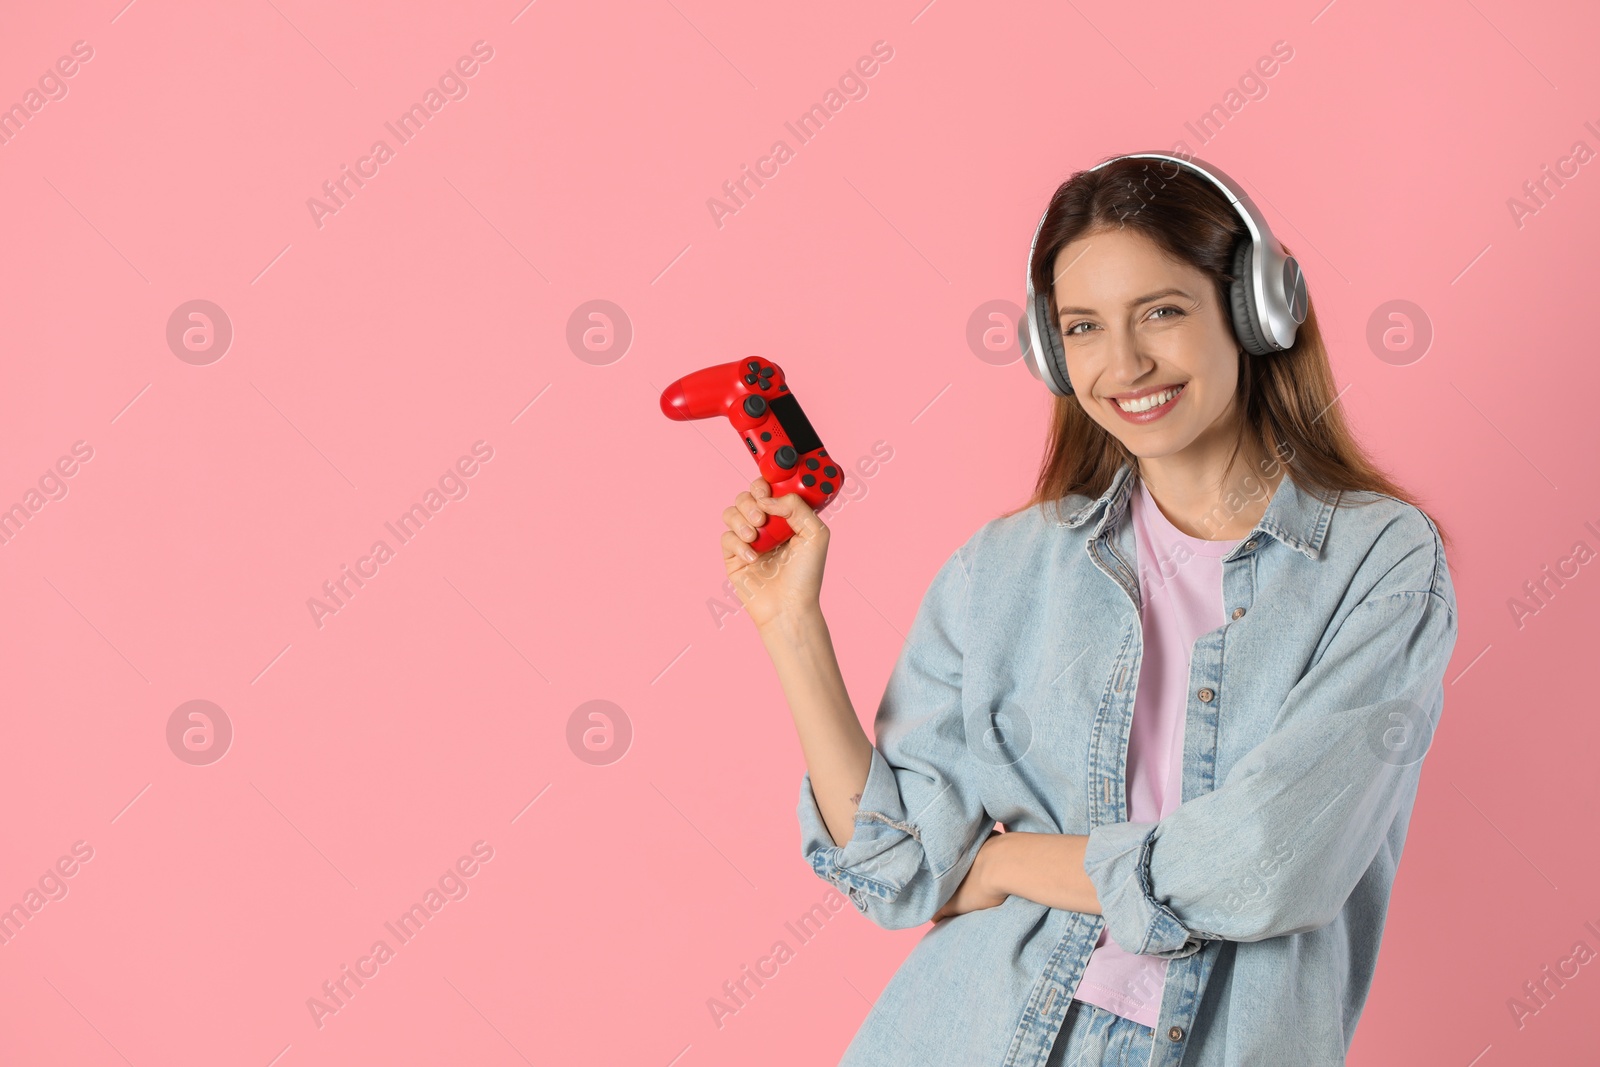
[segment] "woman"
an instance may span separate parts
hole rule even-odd
[[[934,921],[886,987],[841,1060],[846,1065],[1153,1065],[1342,1064],[1372,979],[1386,909],[1457,631],[1454,594],[1438,526],[1366,457],[1346,427],[1313,309],[1297,305],[1295,323],[1267,323],[1251,278],[1252,256],[1283,253],[1246,197],[1236,207],[1197,161],[1118,156],[1059,187],[1036,234],[1028,277],[1048,316],[1061,372],[1047,378],[1046,352],[1031,351],[1031,367],[1059,393],[1036,488],[1028,505],[984,523],[933,576],[877,712],[875,746],[852,708],[818,603],[829,531],[804,501],[757,481],[725,511],[725,564],[778,671],[808,764],[798,809],[807,860],[878,926],[896,930]],[[782,515],[798,534],[761,558],[747,544],[768,515]]]

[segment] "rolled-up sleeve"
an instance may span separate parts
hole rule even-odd
[[[1444,675],[1458,633],[1453,599],[1431,590],[1407,590],[1369,597],[1343,620],[1321,656],[1291,690],[1269,735],[1236,763],[1220,788],[1185,802],[1157,823],[1114,823],[1092,828],[1083,864],[1098,893],[1109,936],[1127,951],[1170,958],[1190,955],[1206,940],[1254,941],[1316,929],[1334,920],[1373,861],[1398,815],[1409,815],[1420,778],[1423,756],[1442,712]]]
[[[970,763],[962,712],[963,649],[969,578],[962,550],[957,549],[940,568],[926,592],[877,711],[870,768],[855,817],[852,837],[843,847],[836,845],[818,809],[809,773],[802,778],[798,810],[804,856],[819,876],[840,888],[877,926],[900,930],[926,922],[954,894],[995,822],[984,810],[971,775],[961,773]]]

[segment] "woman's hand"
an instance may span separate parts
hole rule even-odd
[[[991,875],[995,849],[999,844],[1000,830],[992,832],[980,849],[975,861],[954,895],[933,917],[932,921],[936,923],[943,918],[998,906],[1006,901],[1010,895],[993,886]]]
[[[728,528],[721,536],[726,572],[753,623],[761,630],[780,620],[820,611],[819,596],[830,530],[801,496],[791,493],[773,498],[769,483],[759,476],[722,514]],[[766,553],[757,554],[749,543],[757,537],[756,528],[766,523],[769,515],[782,516],[794,532],[789,539]]]

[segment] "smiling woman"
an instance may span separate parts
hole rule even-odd
[[[979,527],[934,574],[879,704],[870,742],[850,701],[818,599],[830,531],[802,499],[757,482],[724,511],[723,560],[782,682],[807,763],[797,810],[806,862],[885,930],[935,923],[890,980],[846,1050],[840,1067],[1156,1064],[1206,1067],[1343,1062],[1369,989],[1423,759],[1444,707],[1443,677],[1457,637],[1455,596],[1437,524],[1373,464],[1349,433],[1301,270],[1236,184],[1195,160],[1144,153],[1074,174],[1051,198],[1030,251],[1026,360],[1056,397],[1033,499]],[[743,582],[744,549],[770,514],[783,516],[798,535],[772,551],[775,579]]]
[[[1304,485],[1323,492],[1368,491],[1418,503],[1375,465],[1348,429],[1317,319],[1308,297],[1291,345],[1260,355],[1235,334],[1246,311],[1235,302],[1259,299],[1245,264],[1253,245],[1240,213],[1216,185],[1174,165],[1132,155],[1083,173],[1058,188],[1039,228],[1029,269],[1034,292],[1049,295],[1071,389],[1058,394],[1031,506],[1082,492],[1094,496],[1104,491],[1123,462],[1133,464],[1181,530],[1208,537],[1184,517],[1209,511],[1192,487],[1195,457],[1213,455],[1212,444],[1226,445],[1226,462],[1217,475],[1227,489],[1237,461],[1257,464],[1270,454],[1294,453],[1293,471]],[[1260,510],[1242,513],[1232,528],[1248,528]]]

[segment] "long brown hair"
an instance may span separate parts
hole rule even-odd
[[[1249,234],[1235,210],[1210,182],[1169,162],[1161,165],[1179,172],[1174,178],[1160,173],[1152,190],[1152,160],[1123,158],[1093,171],[1077,171],[1054,192],[1028,269],[1037,293],[1053,293],[1052,265],[1060,249],[1095,229],[1130,228],[1145,236],[1172,257],[1211,276],[1225,317],[1230,315],[1233,253]],[[1241,352],[1235,404],[1243,414],[1227,469],[1231,469],[1248,435],[1256,448],[1286,467],[1296,486],[1326,501],[1340,491],[1374,491],[1422,508],[1417,499],[1393,482],[1356,441],[1345,420],[1312,300],[1291,348],[1265,357]],[[1070,493],[1101,496],[1124,461],[1139,469],[1135,455],[1090,417],[1075,396],[1055,397],[1048,439],[1031,498],[1008,515],[1042,503],[1059,503]],[[1450,542],[1435,519],[1442,541]]]

